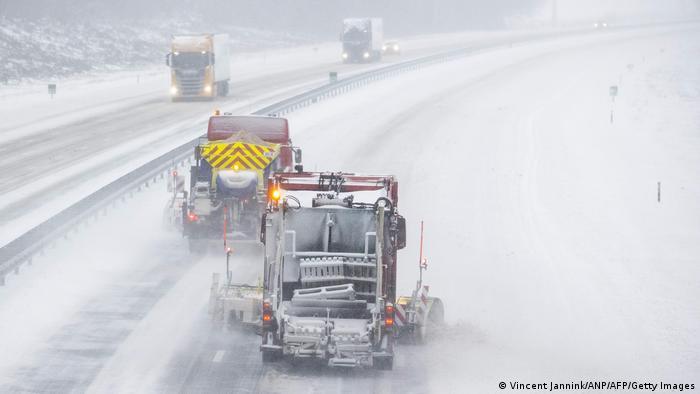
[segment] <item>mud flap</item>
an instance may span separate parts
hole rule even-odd
[[[374,368],[378,370],[393,370],[393,366],[394,356],[389,354],[380,356],[374,355],[372,362]]]
[[[265,363],[274,362],[282,358],[283,352],[281,346],[268,344],[262,344],[260,348],[262,356],[262,362]]]

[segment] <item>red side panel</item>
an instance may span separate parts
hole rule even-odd
[[[225,115],[223,116],[214,116],[210,117],[208,126],[207,139],[210,141],[223,140],[240,131],[243,130],[255,135],[264,141],[282,144],[287,144],[289,141],[289,134],[288,121],[284,118],[257,116],[233,116]]]
[[[285,146],[283,146],[280,150],[280,163],[283,169],[284,168],[288,168],[290,172],[291,171],[293,170],[293,159],[292,155],[293,155],[292,151],[289,147]]]

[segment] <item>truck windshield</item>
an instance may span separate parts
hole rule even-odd
[[[179,53],[173,53],[171,62],[173,67],[178,68],[186,68],[203,67],[209,65],[209,57],[208,53],[194,52],[181,52]]]
[[[368,30],[361,30],[356,28],[352,28],[345,31],[343,35],[343,42],[362,42],[366,40],[368,36]]]

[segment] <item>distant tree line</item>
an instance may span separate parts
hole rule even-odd
[[[384,18],[387,34],[413,34],[471,29],[485,29],[501,27],[506,17],[530,12],[549,0],[0,0],[0,15],[21,18],[53,18],[67,21],[112,20],[124,22],[131,20],[146,21],[158,18],[198,18],[204,23],[226,24],[270,30],[326,36],[337,34],[342,18],[350,16],[376,16]]]

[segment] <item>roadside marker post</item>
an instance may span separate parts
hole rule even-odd
[[[609,87],[609,94],[611,98],[612,102],[611,104],[610,121],[611,125],[614,121],[614,109],[615,97],[617,96],[618,92],[618,87],[617,85],[613,85]]]
[[[613,85],[609,87],[609,94],[613,102],[615,101],[615,97],[617,96],[618,92],[618,87],[617,85]]]

